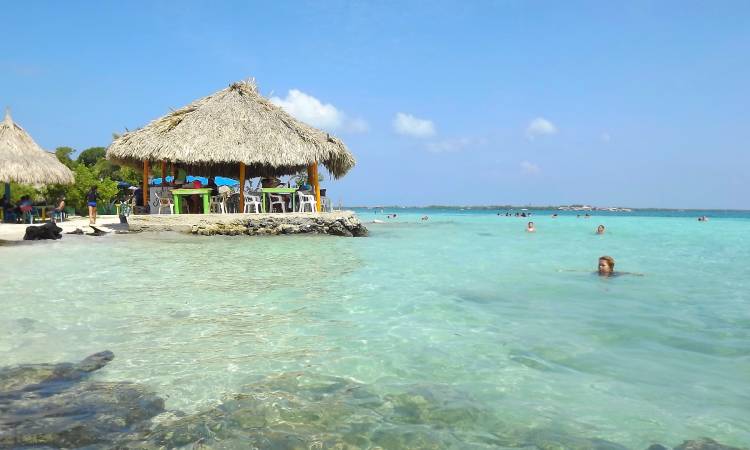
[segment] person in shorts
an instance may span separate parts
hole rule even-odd
[[[87,193],[86,198],[89,214],[89,220],[91,225],[96,224],[97,206],[97,201],[101,198],[97,190],[97,186],[92,186],[89,192]]]

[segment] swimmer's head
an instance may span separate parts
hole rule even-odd
[[[599,234],[604,234],[605,230],[605,226],[603,225],[598,225],[596,233]]]
[[[614,259],[610,256],[601,256],[598,261],[598,271],[599,275],[608,275],[614,272],[615,263]]]
[[[532,222],[528,222],[528,228],[534,228],[534,223]]]

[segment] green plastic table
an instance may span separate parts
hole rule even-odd
[[[206,214],[210,212],[210,196],[212,189],[210,188],[201,188],[197,189],[191,188],[184,188],[182,189],[176,189],[170,190],[173,196],[175,209],[175,214],[181,214],[182,199],[179,197],[195,195],[201,195],[203,202],[203,213]]]
[[[296,188],[284,188],[279,187],[275,188],[261,188],[260,190],[263,196],[262,202],[263,212],[266,212],[268,209],[268,199],[270,194],[291,194],[292,206],[292,212],[296,211],[295,210],[295,197],[294,193],[296,193],[298,189]]]

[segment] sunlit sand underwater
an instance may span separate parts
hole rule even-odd
[[[734,446],[750,443],[750,270],[750,218],[741,214],[698,223],[692,213],[670,217],[617,214],[590,218],[533,216],[538,232],[524,233],[525,219],[483,212],[397,210],[397,219],[363,209],[359,215],[372,234],[367,238],[339,238],[326,236],[236,237],[201,237],[172,234],[109,235],[104,237],[65,236],[62,241],[0,247],[2,290],[0,301],[0,365],[78,360],[99,350],[112,350],[116,359],[92,375],[94,379],[143,383],[165,399],[167,409],[194,413],[211,409],[236,393],[286,390],[297,396],[310,420],[328,431],[356,436],[352,446],[484,448],[510,447],[601,440],[640,450],[655,442],[671,445],[703,435]],[[641,273],[605,279],[593,275],[599,255],[613,255],[619,271]],[[310,395],[306,388],[334,381],[355,387],[330,396]],[[261,425],[271,429],[289,418],[272,417]],[[599,222],[608,226],[605,236],[593,234]],[[408,440],[417,431],[426,441]]]

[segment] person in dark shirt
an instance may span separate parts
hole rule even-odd
[[[219,195],[218,187],[213,176],[208,179],[207,188],[211,188],[211,196],[215,196]]]
[[[138,206],[142,207],[144,206],[143,199],[143,192],[142,188],[139,187],[138,189],[134,190],[133,195],[135,199],[135,205]]]
[[[0,206],[2,207],[3,215],[3,220],[7,222],[14,221],[16,218],[15,207],[10,200],[10,198],[3,196]]]
[[[97,205],[97,201],[101,198],[97,190],[97,186],[92,186],[88,193],[86,195],[86,200],[88,208],[90,225],[96,224]]]

